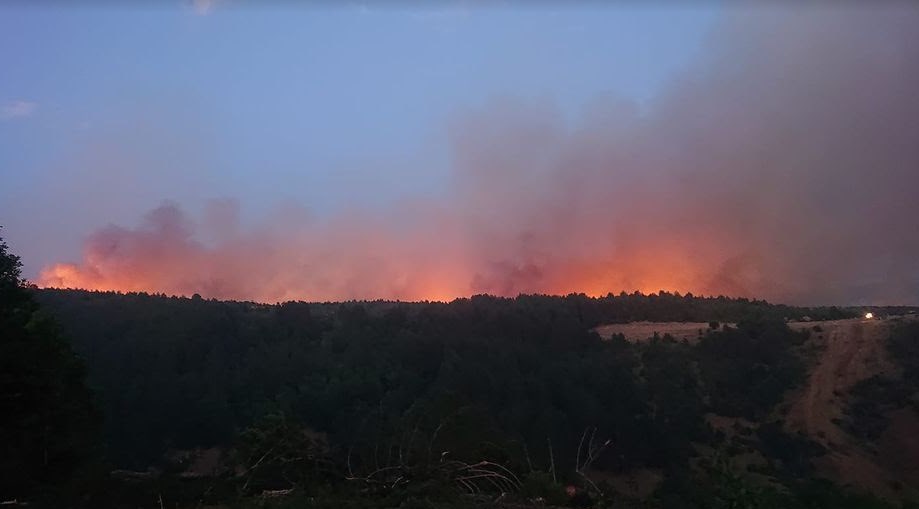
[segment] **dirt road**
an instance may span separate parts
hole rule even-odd
[[[843,320],[816,322],[795,322],[788,325],[795,329],[812,329],[811,341],[819,350],[817,363],[813,368],[803,390],[795,399],[786,418],[790,429],[803,432],[827,447],[844,444],[846,434],[831,421],[841,418],[845,400],[843,395],[857,383],[873,375],[884,373],[894,368],[887,356],[885,344],[889,331],[889,322],[881,320],[849,319]],[[817,326],[822,332],[812,331]]]
[[[852,319],[820,322],[802,322],[789,324],[793,329],[812,329],[811,343],[818,349],[816,363],[802,389],[792,396],[785,426],[792,432],[801,432],[827,448],[828,453],[816,462],[818,471],[845,484],[857,485],[879,494],[889,494],[891,474],[881,468],[869,452],[836,424],[834,420],[842,418],[849,390],[857,383],[874,375],[889,373],[896,369],[887,354],[886,343],[891,323],[885,320]],[[822,332],[812,331],[816,325]]]
[[[891,429],[880,438],[878,452],[857,441],[835,423],[842,419],[852,386],[874,375],[894,374],[897,368],[888,355],[886,346],[891,327],[897,320],[912,320],[916,317],[903,317],[892,320],[858,319],[827,321],[792,322],[788,325],[795,330],[811,330],[811,336],[806,345],[814,349],[813,361],[806,382],[786,399],[787,411],[784,416],[786,428],[791,433],[802,433],[825,447],[829,451],[814,462],[819,474],[844,484],[850,484],[882,496],[896,498],[895,481],[919,482],[919,442],[913,430],[919,425],[919,414],[906,410],[892,414]],[[686,323],[634,322],[626,324],[603,325],[595,329],[604,339],[621,332],[630,342],[644,341],[655,333],[672,335],[679,340],[686,339],[693,342],[708,329],[708,323]]]

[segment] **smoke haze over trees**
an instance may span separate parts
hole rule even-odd
[[[82,261],[47,268],[38,279],[41,285],[160,292],[272,302],[289,299],[321,300],[358,298],[445,299],[479,293],[493,294],[643,291],[671,291],[752,296],[794,303],[919,303],[919,235],[915,234],[919,156],[919,10],[906,3],[889,3],[868,11],[853,4],[834,9],[813,7],[794,12],[761,8],[729,12],[708,38],[698,59],[646,105],[599,98],[577,122],[567,122],[551,104],[501,97],[457,118],[450,128],[453,179],[443,197],[419,196],[386,208],[354,206],[330,218],[313,217],[299,209],[286,209],[257,227],[241,226],[239,204],[231,199],[213,202],[198,219],[172,203],[153,210],[138,226],[107,226],[88,237]]]

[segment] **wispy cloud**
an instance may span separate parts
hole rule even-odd
[[[434,23],[466,20],[470,16],[469,10],[461,6],[429,10],[419,10],[411,12],[411,17],[415,20],[421,22],[427,22]]]
[[[192,8],[196,14],[203,16],[210,14],[216,7],[220,0],[191,0],[190,3]]]
[[[456,7],[451,7],[429,10],[428,9],[415,11],[410,13],[411,18],[416,21],[442,33],[450,33],[455,32],[459,25],[464,22],[470,17],[470,12],[463,5]]]
[[[0,110],[0,118],[5,119],[11,119],[31,116],[35,112],[37,105],[35,102],[20,100],[5,102]]]

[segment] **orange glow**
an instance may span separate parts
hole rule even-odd
[[[481,293],[502,294],[485,288],[477,288],[457,282],[457,278],[450,278],[401,288],[388,293],[375,292],[365,294],[346,292],[320,292],[290,288],[285,288],[250,294],[227,292],[209,292],[204,288],[174,284],[167,284],[143,277],[133,278],[126,274],[101,275],[94,271],[82,269],[73,264],[59,263],[44,269],[39,276],[38,286],[46,288],[79,289],[102,291],[161,293],[189,296],[195,293],[214,298],[248,300],[270,303],[297,300],[329,301],[355,299],[391,299],[395,300],[448,302],[454,299]],[[662,291],[685,293],[698,290],[687,284],[679,282],[682,278],[678,275],[663,270],[659,273],[629,274],[614,274],[609,271],[598,271],[595,275],[586,271],[570,273],[565,282],[527,287],[518,292],[507,293],[502,296],[513,296],[519,293],[540,293],[561,295],[579,293],[597,297],[611,293],[639,291],[646,294]]]
[[[279,302],[291,300],[329,301],[356,299],[374,299],[446,301],[481,293],[509,296],[525,293],[559,294],[582,293],[592,296],[638,291],[648,294],[663,291],[686,293],[707,291],[696,269],[685,262],[682,256],[648,248],[631,254],[595,260],[542,261],[540,266],[505,269],[515,276],[499,273],[486,278],[473,260],[441,253],[424,256],[396,252],[391,259],[379,260],[344,256],[323,260],[325,271],[294,273],[292,267],[305,266],[290,252],[285,251],[259,263],[248,263],[256,258],[229,248],[206,250],[192,244],[175,246],[173,252],[165,253],[118,244],[118,250],[102,249],[91,239],[82,264],[59,263],[42,270],[38,283],[40,287],[159,293],[188,296],[197,293],[209,298]],[[377,245],[376,250],[384,251],[398,248]],[[496,285],[493,281],[514,281],[504,286]],[[128,243],[123,237],[119,242]]]
[[[38,284],[39,287],[48,288],[80,289],[98,291],[138,292],[143,291],[155,292],[157,287],[155,283],[139,280],[132,280],[127,274],[121,274],[116,278],[105,278],[72,264],[66,263],[58,263],[41,271]]]
[[[238,300],[249,300],[268,303],[296,300],[327,301],[358,299],[390,299],[394,300],[446,302],[462,297],[469,296],[470,292],[464,292],[455,287],[451,287],[449,281],[435,282],[413,286],[405,286],[390,293],[373,292],[362,296],[358,293],[342,292],[319,292],[306,289],[286,288],[273,289],[255,293],[240,293],[229,291],[209,291],[204,288],[174,284],[166,284],[144,277],[133,278],[126,274],[103,275],[95,271],[82,269],[76,265],[68,263],[58,263],[41,271],[37,285],[43,288],[76,289],[100,291],[164,293],[171,295],[190,296],[196,292],[208,297]]]
[[[190,217],[173,204],[154,209],[137,225],[124,225],[133,218],[105,217],[120,224],[101,228],[88,236],[80,259],[47,267],[37,279],[42,286],[150,292],[255,301],[372,299],[439,300],[484,293],[493,295],[643,292],[671,292],[752,297],[793,304],[912,303],[918,299],[919,237],[915,233],[919,102],[914,92],[919,75],[919,47],[919,12],[879,9],[834,17],[830,31],[824,21],[799,14],[727,17],[699,58],[645,105],[614,95],[583,103],[583,117],[549,99],[497,96],[474,108],[460,107],[432,146],[420,145],[403,170],[379,163],[355,138],[352,154],[325,169],[352,167],[347,160],[370,161],[367,168],[347,169],[348,178],[315,179],[323,188],[297,193],[320,174],[316,168],[291,173],[294,162],[277,153],[278,173],[253,167],[221,185],[222,171],[197,175],[200,161],[223,161],[225,155],[204,153],[185,169],[182,157],[141,159],[137,168],[122,168],[123,162],[104,153],[81,170],[55,184],[59,193],[48,199],[75,202],[63,215],[114,204],[91,215],[135,212],[133,200],[158,199],[153,193],[173,189],[191,206],[204,205],[199,217]],[[191,201],[222,189],[250,195],[264,208],[267,188],[295,200],[261,218],[244,215],[232,198],[197,205]],[[328,190],[333,200],[310,212],[307,197]],[[171,138],[138,140],[137,147],[171,147]],[[61,215],[61,230],[82,224]],[[786,86],[770,86],[777,76],[790,77]],[[185,133],[192,141],[204,130]],[[168,132],[183,133],[179,124]]]

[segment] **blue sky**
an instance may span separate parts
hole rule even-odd
[[[302,9],[281,2],[270,8],[228,2],[214,4],[206,13],[189,4],[150,3],[141,8],[116,8],[114,2],[67,8],[53,2],[34,9],[18,3],[0,5],[0,219],[7,241],[24,257],[30,278],[46,263],[78,257],[82,238],[104,223],[134,224],[144,212],[169,199],[195,212],[207,198],[237,197],[247,213],[256,215],[281,202],[293,202],[321,215],[351,202],[384,203],[407,195],[439,193],[450,166],[447,129],[452,119],[497,97],[547,101],[568,119],[577,119],[595,98],[614,97],[646,104],[696,56],[703,38],[720,16],[716,3],[682,9],[624,3],[612,8],[589,2],[570,9],[548,2],[532,8],[486,9],[439,3],[430,9],[410,3],[377,8],[359,5]]]

